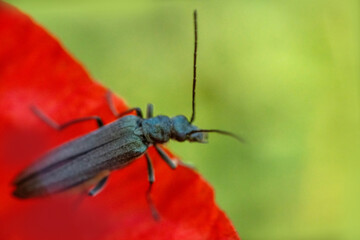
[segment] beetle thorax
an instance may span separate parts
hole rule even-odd
[[[160,115],[155,117],[147,119],[144,119],[142,123],[142,132],[144,136],[149,143],[164,143],[169,141],[170,139],[172,126],[172,122],[170,118],[166,116]]]

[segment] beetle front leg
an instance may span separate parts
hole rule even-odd
[[[177,159],[177,164],[178,166],[182,166],[186,168],[192,169],[193,170],[197,170],[197,169],[193,164],[182,162],[184,161],[178,160]]]
[[[165,162],[173,169],[175,169],[177,166],[178,165],[177,162],[172,160],[159,146],[155,145],[154,146],[155,148],[158,153]]]

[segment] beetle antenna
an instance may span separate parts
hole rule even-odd
[[[190,122],[191,123],[194,121],[195,117],[195,99],[196,81],[196,71],[197,53],[197,40],[198,36],[197,31],[197,12],[195,9],[193,14],[194,18],[194,34],[195,38],[194,45],[194,53],[193,72],[193,82],[192,101],[192,114]]]
[[[203,132],[213,132],[229,136],[234,138],[240,142],[245,143],[246,141],[241,137],[231,132],[221,130],[213,129],[201,129],[197,130],[194,130],[187,134],[189,135],[194,133]]]

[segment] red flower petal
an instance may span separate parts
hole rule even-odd
[[[95,122],[84,122],[68,128],[60,132],[56,132],[41,121],[30,111],[30,105],[36,105],[59,123],[83,116],[98,115],[107,123],[114,120],[105,100],[106,89],[90,79],[83,67],[65,52],[57,41],[28,17],[5,3],[0,3],[0,110],[0,150],[1,164],[0,173],[2,181],[0,181],[0,239],[184,239],[239,239],[233,227],[227,218],[214,202],[213,190],[198,174],[191,170],[180,166],[174,172],[165,164],[152,149],[148,149],[155,165],[156,181],[153,190],[153,200],[161,215],[161,221],[157,222],[152,218],[145,196],[148,185],[145,158],[140,158],[124,169],[112,172],[108,186],[96,198],[90,198],[76,190],[39,199],[19,200],[11,196],[12,189],[11,182],[18,172],[37,158],[40,153],[59,144],[87,133],[96,128]],[[127,107],[121,99],[115,98],[118,111],[124,111]]]

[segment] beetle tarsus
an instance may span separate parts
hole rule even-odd
[[[152,214],[153,218],[157,221],[161,220],[160,219],[160,215],[157,210],[153,202],[151,195],[152,186],[155,181],[155,179],[154,170],[152,165],[150,155],[149,157],[148,153],[145,153],[145,156],[147,161],[148,177],[149,185],[148,189],[146,193],[146,198]]]
[[[190,163],[186,163],[180,160],[177,160],[177,164],[178,166],[182,166],[186,168],[188,168],[192,170],[197,170],[197,169],[194,165]]]
[[[148,182],[150,183],[148,189],[146,193],[146,198],[151,211],[152,217],[153,217],[155,221],[160,221],[160,215],[157,209],[158,208],[156,208],[151,196],[151,192],[153,183],[152,182]]]
[[[124,116],[134,111],[135,111],[137,116],[141,118],[143,118],[142,110],[138,107],[129,109],[124,112],[120,113],[118,111],[116,108],[114,103],[112,99],[112,93],[109,89],[106,94],[106,100],[111,111],[116,118],[119,118]]]
[[[109,176],[106,176],[100,180],[95,187],[91,189],[88,193],[89,196],[95,196],[103,190],[108,180]]]
[[[77,123],[92,120],[96,120],[97,124],[99,128],[103,126],[104,124],[102,120],[99,116],[92,116],[84,117],[76,119],[66,122],[62,124],[58,124],[38,108],[37,107],[33,105],[32,107],[31,105],[31,109],[36,116],[38,117],[48,125],[53,128],[57,130],[61,130],[67,127]]]

